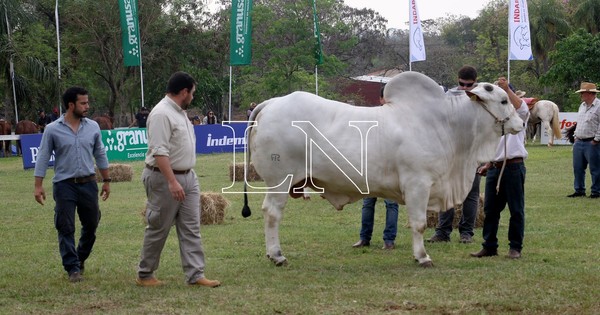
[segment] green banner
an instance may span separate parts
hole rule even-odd
[[[232,0],[231,19],[230,46],[230,65],[247,65],[251,63],[251,45],[252,25],[251,20],[252,0]]]
[[[108,161],[125,161],[142,160],[144,159],[148,148],[146,128],[130,128],[128,129],[124,129],[102,130],[102,140],[107,152]]]
[[[122,35],[122,46],[125,66],[140,66],[141,57],[140,42],[137,8],[137,0],[119,0],[120,16]]]
[[[314,23],[313,28],[315,41],[315,59],[316,65],[319,65],[323,63],[323,59],[321,42],[320,38],[319,23],[317,13],[316,4],[316,0],[313,0],[313,21]]]

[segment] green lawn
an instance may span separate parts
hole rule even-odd
[[[455,233],[451,243],[425,245],[436,267],[424,270],[412,259],[411,238],[403,205],[401,209],[396,251],[383,251],[381,238],[385,214],[383,202],[377,205],[374,239],[370,248],[355,249],[350,246],[358,239],[360,224],[360,202],[346,206],[343,211],[337,211],[324,200],[315,196],[311,201],[289,200],[280,231],[282,249],[289,262],[287,267],[275,267],[265,256],[262,214],[260,208],[262,197],[254,194],[249,197],[253,215],[245,220],[240,214],[243,197],[239,194],[224,195],[231,203],[223,225],[202,226],[202,233],[207,259],[206,277],[222,280],[223,285],[215,289],[188,287],[184,282],[174,229],[165,248],[157,275],[167,286],[155,288],[139,288],[134,283],[144,227],[140,213],[146,199],[139,179],[143,163],[133,162],[134,181],[111,184],[112,193],[109,199],[101,204],[102,214],[96,246],[86,265],[85,282],[70,284],[60,263],[56,232],[53,226],[53,202],[51,196],[50,170],[45,185],[49,199],[43,208],[33,198],[33,170],[23,170],[21,160],[15,157],[0,159],[0,212],[4,220],[0,232],[0,314],[78,314],[87,313],[110,314],[399,314],[411,312],[433,314],[499,314],[512,313],[535,314],[593,314],[600,310],[600,200],[565,198],[572,190],[571,148],[528,145],[530,155],[527,161],[525,246],[521,260],[506,260],[508,211],[504,213],[499,233],[501,256],[479,259],[469,258],[469,253],[480,249],[481,229],[477,229],[474,244],[459,244]],[[227,174],[232,155],[199,155],[197,166],[202,190],[217,192],[230,185]],[[429,237],[433,231],[428,229],[425,236]]]

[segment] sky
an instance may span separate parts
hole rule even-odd
[[[416,0],[419,16],[421,20],[432,19],[443,17],[449,14],[460,15],[465,15],[472,18],[476,17],[481,9],[482,9],[492,0]],[[388,20],[388,28],[394,28],[407,29],[408,16],[410,0],[344,0],[345,4],[352,7],[361,9],[366,7],[379,13]]]

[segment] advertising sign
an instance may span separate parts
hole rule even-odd
[[[561,134],[565,135],[564,134],[565,130],[573,125],[574,122],[576,122],[578,113],[574,112],[559,112],[559,125],[561,130]],[[540,139],[540,144],[548,144],[549,140],[549,132],[553,132],[551,130],[547,131],[543,130],[543,127],[541,127],[540,134],[541,134]],[[554,145],[571,145],[565,137],[561,139],[554,139]]]
[[[42,134],[27,134],[20,136],[21,142],[22,157],[23,165],[24,169],[34,168],[36,163],[42,136]],[[49,166],[54,166],[54,154],[52,154],[50,158]]]
[[[102,140],[107,152],[108,161],[123,161],[144,160],[146,152],[148,148],[147,134],[145,128],[128,128],[124,129],[102,130]]]

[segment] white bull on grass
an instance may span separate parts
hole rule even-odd
[[[426,228],[426,209],[438,211],[448,209],[462,203],[471,187],[478,164],[492,160],[502,132],[516,133],[523,129],[523,121],[518,117],[505,92],[500,88],[488,83],[481,83],[471,91],[457,95],[445,95],[433,79],[415,72],[405,72],[393,78],[385,87],[384,94],[387,103],[379,107],[357,107],[319,97],[310,93],[300,92],[268,100],[257,106],[249,119],[257,124],[249,130],[247,140],[249,152],[246,156],[251,161],[267,187],[262,207],[264,213],[267,256],[277,265],[284,265],[288,260],[282,254],[279,237],[279,226],[289,194],[296,198],[302,196],[302,187],[309,187],[318,192],[339,211],[345,205],[366,197],[380,197],[394,200],[406,206],[413,237],[413,254],[421,266],[428,267],[433,265],[424,247],[423,233]],[[251,215],[246,195],[243,216]]]

